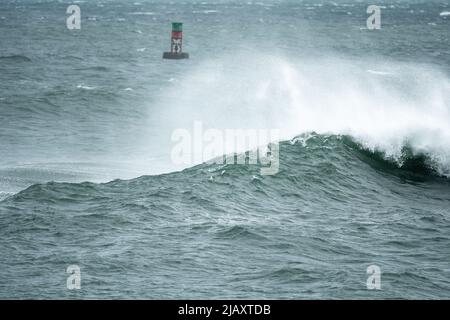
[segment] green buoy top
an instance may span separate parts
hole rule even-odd
[[[172,25],[172,31],[177,32],[182,32],[183,23],[177,22],[173,22]]]

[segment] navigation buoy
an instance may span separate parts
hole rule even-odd
[[[172,24],[171,45],[171,51],[169,52],[164,52],[163,57],[163,59],[185,59],[189,58],[189,54],[182,51],[183,30],[182,32],[183,23],[175,22],[173,23]]]

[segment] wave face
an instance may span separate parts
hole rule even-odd
[[[179,172],[156,176],[147,176],[127,181],[118,180],[103,184],[85,183],[51,183],[34,185],[0,203],[0,228],[2,236],[2,297],[64,297],[231,298],[355,298],[375,297],[373,292],[365,289],[366,267],[374,263],[383,269],[382,290],[375,294],[377,298],[419,298],[448,297],[449,280],[448,275],[450,235],[448,208],[450,200],[450,182],[430,172],[401,168],[362,148],[349,137],[308,134],[280,144],[280,172],[273,176],[260,176],[258,167],[239,165],[201,165]],[[81,291],[74,293],[57,284],[65,279],[62,270],[75,261],[85,273]],[[419,168],[422,159],[411,159]]]

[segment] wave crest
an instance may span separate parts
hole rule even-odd
[[[280,139],[287,140],[303,132],[316,132],[320,134],[347,135],[352,137],[365,148],[373,152],[381,151],[387,159],[392,159],[401,164],[407,146],[412,155],[426,155],[435,170],[443,175],[450,176],[450,79],[446,73],[432,66],[388,61],[362,59],[353,61],[337,58],[323,59],[307,57],[287,58],[280,56],[265,56],[258,53],[219,58],[193,67],[185,72],[176,88],[168,88],[160,102],[161,117],[169,120],[173,128],[190,127],[195,120],[203,121],[204,127],[219,128],[272,128],[281,129]],[[170,119],[172,114],[178,114],[177,119]]]

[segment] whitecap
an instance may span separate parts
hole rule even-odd
[[[193,11],[194,14],[202,13],[204,14],[217,13],[220,11],[216,10],[203,10],[199,11]]]
[[[132,12],[128,14],[132,15],[155,15],[155,13],[153,12]]]
[[[371,69],[367,70],[367,72],[372,74],[379,75],[392,75],[392,73],[382,71],[370,70]]]
[[[78,90],[79,89],[88,90],[93,90],[96,88],[94,87],[87,86],[81,84],[77,85]]]

